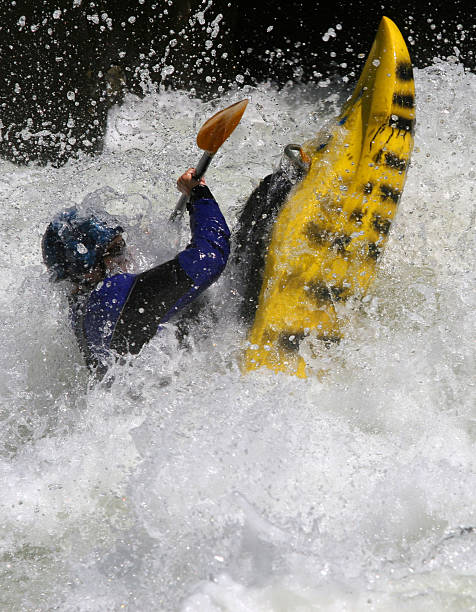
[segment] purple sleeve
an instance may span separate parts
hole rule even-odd
[[[206,287],[212,283],[224,270],[230,251],[230,231],[216,201],[207,186],[199,185],[192,190],[192,196],[188,206],[190,214],[190,223],[192,240],[188,247],[178,255],[178,261],[185,272],[197,285]]]

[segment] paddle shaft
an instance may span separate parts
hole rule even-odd
[[[215,154],[205,151],[198,163],[195,170],[194,177],[196,180],[200,180],[205,174]],[[182,194],[169,220],[172,221],[178,217],[182,216],[187,203],[189,199],[189,195]]]

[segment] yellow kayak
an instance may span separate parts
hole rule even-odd
[[[255,319],[248,338],[249,344],[244,357],[243,370],[248,371],[264,366],[276,372],[285,372],[302,377],[307,377],[307,366],[299,351],[299,342],[309,334],[326,344],[339,341],[342,336],[343,321],[338,308],[351,298],[363,297],[375,276],[377,262],[386,242],[402,191],[412,149],[415,114],[413,71],[409,54],[401,33],[390,19],[383,17],[362,73],[353,94],[325,136],[319,136],[303,145],[302,156],[310,162],[307,174],[289,195],[275,223],[267,253],[263,279]]]

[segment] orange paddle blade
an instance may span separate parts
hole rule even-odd
[[[218,112],[204,123],[197,135],[197,143],[198,147],[210,153],[215,154],[222,144],[231,134],[239,123],[248,103],[248,99],[244,99]]]

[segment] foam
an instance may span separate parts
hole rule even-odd
[[[363,306],[350,312],[346,341],[316,358],[316,368],[327,368],[327,377],[303,381],[262,371],[243,377],[237,364],[247,331],[236,318],[236,297],[229,273],[210,289],[210,316],[203,325],[208,334],[194,334],[189,351],[179,348],[171,325],[125,367],[116,369],[111,387],[91,386],[68,324],[64,291],[50,286],[40,261],[40,238],[49,219],[65,204],[101,205],[128,227],[128,241],[134,245],[137,268],[171,257],[187,239],[187,231],[168,231],[167,218],[176,201],[175,179],[180,170],[194,164],[201,153],[190,143],[205,117],[246,95],[251,100],[241,125],[218,153],[207,178],[231,225],[256,182],[271,170],[285,144],[309,138],[337,109],[340,92],[297,87],[276,91],[270,84],[229,93],[206,104],[182,92],[152,92],[141,100],[130,95],[110,112],[104,150],[100,156],[72,161],[61,169],[33,166],[22,169],[1,161],[0,246],[3,268],[0,304],[2,321],[0,443],[2,542],[0,601],[4,609],[129,610],[277,611],[286,610],[467,610],[475,604],[474,533],[460,528],[475,526],[475,445],[472,336],[474,328],[472,228],[474,224],[474,117],[475,77],[453,62],[440,62],[415,72],[418,120],[414,153],[405,191],[374,290]]]

